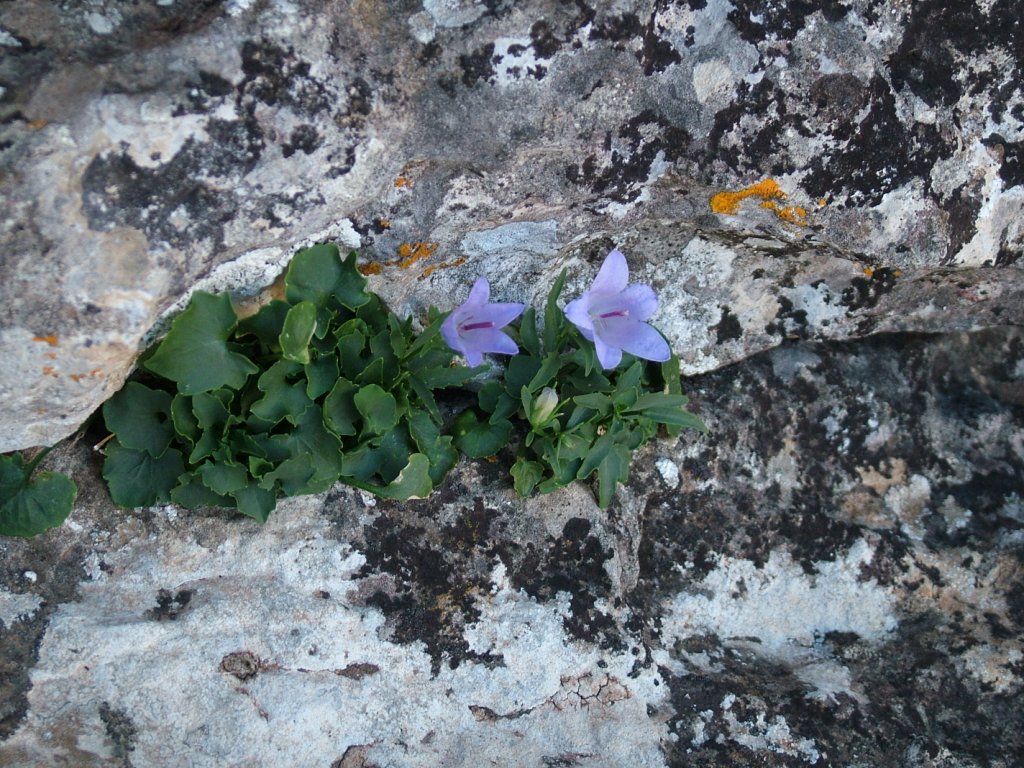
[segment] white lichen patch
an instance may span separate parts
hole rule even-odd
[[[655,461],[655,466],[660,476],[667,486],[674,489],[678,487],[680,482],[680,476],[679,469],[675,462],[666,457],[658,457]]]
[[[812,645],[815,638],[829,632],[853,632],[868,640],[880,640],[897,625],[892,594],[872,580],[861,581],[861,567],[871,561],[874,549],[861,539],[836,560],[815,563],[818,573],[810,575],[786,553],[772,552],[763,568],[759,568],[751,561],[722,557],[718,567],[704,578],[695,594],[681,593],[668,605],[665,626],[666,636],[682,639],[697,634],[712,633],[723,639],[757,637],[764,652],[772,652],[789,644]]]
[[[302,497],[283,502],[262,528],[233,520],[194,539],[173,528],[104,554],[107,578],[81,584],[81,601],[58,607],[45,635],[32,676],[28,715],[17,732],[0,747],[3,765],[108,765],[115,751],[96,703],[111,701],[136,728],[132,764],[165,766],[280,765],[332,765],[350,749],[365,750],[366,764],[416,766],[508,765],[509,755],[529,766],[563,754],[590,755],[594,765],[663,766],[660,742],[668,737],[667,726],[648,717],[648,707],[664,707],[669,691],[654,668],[630,675],[635,658],[573,641],[562,628],[570,596],[542,604],[512,587],[500,566],[494,571],[492,589],[479,598],[480,619],[464,630],[470,648],[502,659],[498,666],[469,661],[434,672],[424,645],[391,643],[385,615],[360,598],[358,571],[366,561],[361,551],[323,536],[322,497]],[[160,589],[176,600],[174,616],[156,611]]]
[[[15,622],[29,618],[39,609],[43,602],[41,598],[33,594],[27,593],[13,593],[6,590],[0,589],[0,629],[10,629]]]
[[[741,721],[725,706],[724,719],[728,727],[728,739],[755,752],[770,751],[793,757],[797,757],[810,764],[816,763],[821,756],[813,739],[798,736],[793,733],[785,719],[780,715],[776,715],[771,721],[767,720],[763,712],[759,712],[754,721]],[[724,743],[727,737],[723,734],[719,734],[717,741]]]

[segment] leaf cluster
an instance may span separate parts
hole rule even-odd
[[[227,296],[197,292],[156,349],[143,359],[144,377],[129,383],[103,406],[103,418],[114,437],[107,447],[103,473],[114,501],[127,508],[171,501],[187,508],[222,505],[264,522],[280,497],[320,492],[339,480],[384,497],[406,499],[427,496],[459,458],[449,435],[442,434],[443,420],[434,395],[437,390],[460,385],[481,371],[452,365],[453,356],[438,332],[444,317],[432,309],[426,329],[416,334],[411,319],[399,320],[366,286],[366,279],[357,271],[354,251],[343,261],[335,245],[317,245],[296,254],[285,276],[284,300],[273,300],[254,315],[239,320]]]
[[[41,471],[33,476],[36,468],[49,451],[45,450],[26,465],[20,452],[0,456],[0,535],[9,536],[30,537],[63,523],[72,509],[77,493],[76,485],[69,477],[59,472]]]
[[[674,356],[666,363],[650,363],[625,354],[620,366],[610,371],[601,370],[594,348],[565,317],[557,302],[566,278],[563,270],[547,298],[542,325],[531,306],[511,330],[518,340],[521,353],[510,358],[504,378],[487,382],[478,393],[477,406],[464,411],[455,421],[455,445],[468,456],[481,457],[497,453],[518,432],[517,458],[511,469],[516,490],[523,495],[551,492],[570,483],[597,475],[597,499],[603,508],[610,504],[618,483],[627,481],[631,454],[662,427],[674,437],[684,428],[708,431],[699,418],[685,409],[688,399],[682,394],[678,358]]]

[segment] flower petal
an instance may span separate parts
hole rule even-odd
[[[585,293],[584,295],[568,303],[565,308],[564,313],[566,318],[571,322],[588,338],[593,338],[587,335],[587,331],[592,331],[593,325],[589,312],[590,298],[589,293]]]
[[[598,359],[604,369],[611,369],[616,367],[621,360],[622,354],[622,350],[616,347],[606,344],[599,335],[594,335],[594,343]]]
[[[608,318],[596,332],[605,344],[619,348],[639,358],[659,362],[668,360],[671,356],[671,351],[667,343],[658,331],[646,324],[629,318]]]
[[[591,293],[618,293],[627,287],[628,281],[628,267],[625,257],[618,249],[614,249],[606,257],[591,287]]]
[[[462,306],[465,307],[476,307],[486,304],[489,298],[490,291],[488,281],[483,277],[479,277],[474,283],[466,301]]]
[[[464,351],[462,343],[457,330],[457,319],[458,309],[450,314],[443,322],[441,326],[440,331],[446,343],[453,351],[460,352]]]
[[[620,300],[627,309],[630,317],[639,321],[646,321],[656,313],[659,305],[659,301],[653,289],[645,284],[630,284],[619,294]]]
[[[469,367],[475,367],[481,364],[483,360],[482,353],[478,351],[470,349],[466,349],[464,352],[464,356]]]
[[[486,328],[465,332],[461,335],[467,351],[471,350],[479,352],[496,353],[512,355],[519,353],[518,347],[514,341],[503,332],[495,328]]]
[[[473,317],[473,322],[487,321],[493,323],[495,328],[501,328],[507,325],[518,317],[525,309],[525,305],[521,303],[493,303],[484,306],[474,312]]]

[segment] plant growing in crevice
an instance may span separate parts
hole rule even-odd
[[[21,452],[0,456],[0,535],[9,536],[30,537],[63,523],[71,511],[77,495],[76,484],[63,473],[48,471],[34,472],[52,448],[46,448],[26,464]]]
[[[129,383],[103,406],[103,417],[114,438],[107,447],[103,473],[115,503],[128,507],[171,501],[187,508],[224,505],[263,522],[279,497],[320,492],[339,480],[381,496],[400,499],[426,496],[458,460],[451,436],[442,433],[443,421],[434,392],[460,385],[484,369],[453,365],[454,354],[439,335],[444,316],[432,309],[423,332],[414,333],[411,319],[400,320],[367,288],[353,252],[343,261],[334,245],[318,245],[297,253],[286,272],[284,300],[273,300],[252,316],[239,320],[227,296],[197,292],[157,347],[142,359],[143,376]]]
[[[700,418],[684,409],[688,401],[681,391],[679,361],[660,337],[661,345],[651,341],[648,333],[658,333],[644,323],[653,310],[628,319],[645,327],[643,345],[633,344],[629,337],[613,332],[610,337],[626,342],[610,352],[594,345],[568,318],[580,315],[557,305],[566,277],[564,269],[547,297],[541,328],[533,308],[526,309],[519,323],[511,327],[521,349],[509,362],[502,378],[486,382],[479,391],[476,406],[461,413],[454,423],[455,446],[471,457],[486,457],[498,452],[518,433],[515,464],[511,468],[515,489],[524,496],[536,491],[546,493],[596,474],[598,503],[604,508],[610,504],[618,483],[627,481],[631,453],[656,434],[661,425],[673,437],[685,428],[707,431]],[[622,306],[606,301],[626,285],[622,285],[593,301],[599,312],[622,312]],[[622,352],[622,345],[649,356],[668,359],[651,361]],[[603,328],[590,326],[591,334],[600,337]]]

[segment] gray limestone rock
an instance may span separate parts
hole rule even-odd
[[[712,431],[647,445],[609,510],[599,510],[586,483],[525,500],[512,491],[508,460],[461,462],[432,497],[402,504],[341,488],[283,502],[265,526],[217,510],[115,509],[101,479],[95,432],[81,431],[49,454],[48,467],[72,474],[81,491],[68,523],[32,540],[0,539],[0,766],[171,766],[813,766],[998,767],[1021,762],[1024,615],[1024,359],[1022,14],[1016,0],[768,2],[764,0],[483,1],[99,0],[74,4],[27,0],[0,6],[0,451],[55,442],[75,432],[130,373],[139,354],[197,287],[257,297],[301,245],[330,240],[358,250],[372,287],[402,314],[461,301],[477,274],[489,277],[495,297],[538,303],[564,267],[567,299],[585,289],[608,249],[623,248],[634,279],[654,284],[663,302],[656,320],[682,359],[692,407]]]
[[[603,4],[442,2],[396,6],[371,2],[170,0],[151,4],[112,0],[63,5],[27,0],[0,8],[0,188],[5,214],[0,231],[0,349],[7,363],[0,375],[0,451],[53,442],[70,433],[122,383],[160,318],[200,283],[252,294],[268,283],[300,244],[332,238],[360,248],[367,263],[381,264],[380,291],[409,312],[432,300],[448,305],[452,291],[484,273],[523,299],[541,289],[517,278],[554,272],[580,252],[580,241],[603,236],[602,248],[644,233],[630,257],[672,275],[673,284],[698,288],[667,303],[679,313],[662,317],[693,372],[710,370],[792,334],[806,312],[811,336],[840,337],[898,326],[938,331],[1019,321],[1018,275],[935,271],[1013,266],[1024,243],[1019,17],[1011,0],[955,6],[931,0],[906,7],[864,0],[821,5],[716,0]],[[874,310],[824,324],[846,292],[888,295]],[[653,236],[666,220],[702,238]],[[748,268],[708,281],[708,261]],[[790,284],[779,249],[809,286]],[[771,179],[788,200],[751,185]],[[879,270],[866,286],[856,283],[864,266]],[[851,261],[845,276],[836,271],[835,255]]]

